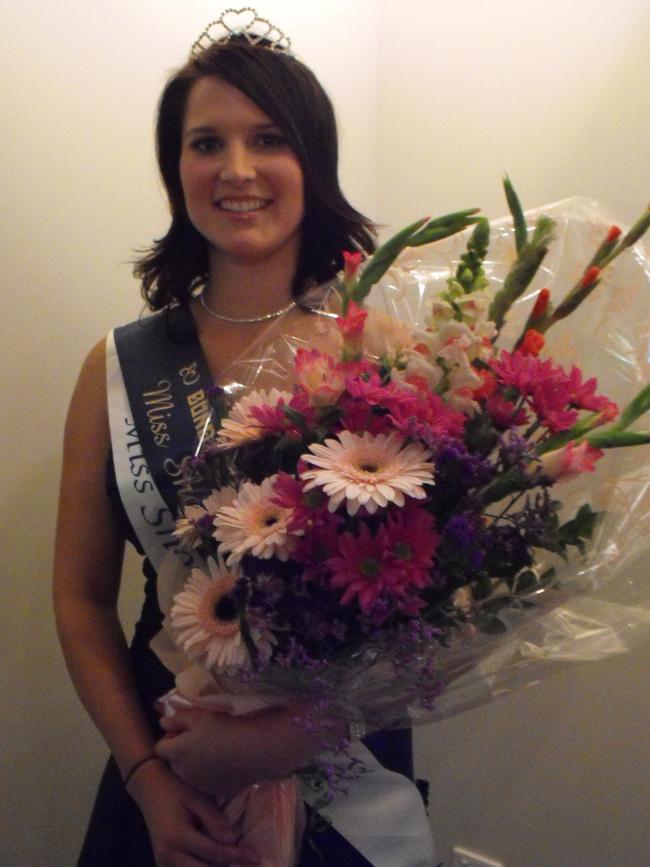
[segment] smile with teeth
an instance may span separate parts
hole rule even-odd
[[[233,199],[225,198],[219,200],[215,203],[218,208],[227,211],[239,213],[245,213],[257,211],[266,207],[270,202],[266,200],[258,198],[242,199]]]

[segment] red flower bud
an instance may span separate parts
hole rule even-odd
[[[591,287],[596,281],[600,277],[601,269],[596,266],[590,266],[586,271],[582,278],[580,285],[580,289],[586,289]]]
[[[609,229],[605,241],[608,244],[614,243],[622,233],[622,230],[618,226],[614,225]]]
[[[362,253],[357,251],[355,252],[343,251],[344,267],[344,278],[346,285],[350,285],[355,280],[357,272],[362,261],[363,255]]]
[[[541,333],[531,328],[526,331],[524,338],[519,347],[519,350],[522,354],[527,355],[538,356],[545,344],[545,338]]]
[[[536,300],[531,316],[531,318],[536,320],[541,318],[546,312],[548,307],[550,296],[550,290],[547,288],[543,288],[540,292]]]

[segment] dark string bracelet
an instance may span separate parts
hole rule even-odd
[[[123,783],[125,788],[137,770],[141,767],[146,763],[150,761],[159,759],[158,755],[152,753],[145,756],[136,762],[131,768],[128,772],[123,779]]]

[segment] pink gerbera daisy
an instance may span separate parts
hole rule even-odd
[[[299,476],[307,482],[305,491],[321,486],[329,498],[329,511],[335,511],[342,502],[346,502],[348,514],[353,515],[363,506],[372,514],[391,503],[400,506],[404,505],[406,496],[421,499],[425,497],[424,485],[433,485],[434,464],[429,460],[431,453],[418,443],[407,444],[398,433],[372,435],[366,431],[360,435],[341,430],[337,439],[328,439],[322,444],[310,445],[311,454],[302,455],[302,460],[317,468],[302,471]]]
[[[232,594],[238,575],[227,568],[220,557],[218,562],[208,559],[209,574],[197,568],[192,569],[191,575],[183,590],[174,597],[170,613],[171,627],[178,644],[189,657],[207,668],[245,665],[248,661],[248,653],[241,634],[239,613]]]
[[[246,553],[264,559],[275,556],[282,560],[287,560],[295,540],[295,536],[299,531],[290,532],[289,527],[292,516],[291,510],[281,506],[275,501],[276,497],[274,486],[277,476],[266,477],[260,485],[249,482],[243,483],[231,505],[219,508],[214,519],[214,538],[220,543],[219,552],[228,554],[226,564],[237,563]]]
[[[261,439],[268,433],[263,425],[251,411],[255,407],[274,407],[281,403],[288,403],[292,397],[290,393],[273,388],[269,391],[264,390],[254,391],[244,396],[235,403],[228,416],[222,422],[216,440],[218,447],[224,450],[234,448],[244,443]]]

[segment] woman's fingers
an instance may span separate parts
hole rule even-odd
[[[187,854],[199,859],[209,865],[217,867],[224,865],[228,867],[233,864],[250,865],[258,865],[262,862],[260,856],[253,850],[248,847],[238,845],[234,843],[230,844],[214,841],[198,830],[189,833],[184,841],[184,847]]]
[[[159,721],[160,726],[164,731],[176,733],[184,731],[191,725],[192,721],[197,715],[203,712],[199,710],[186,709],[178,711],[171,715],[161,717]]]

